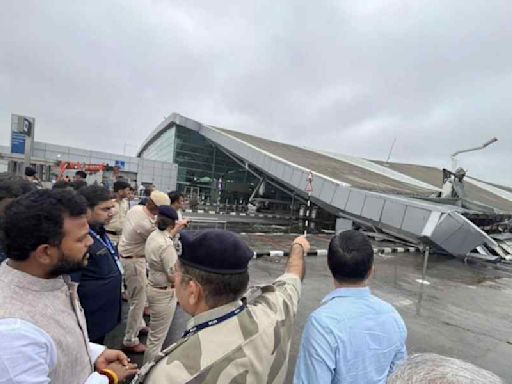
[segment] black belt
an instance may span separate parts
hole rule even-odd
[[[151,285],[149,285],[153,288],[161,290],[173,289],[174,288],[174,284],[170,285],[172,286],[163,287],[159,287]]]

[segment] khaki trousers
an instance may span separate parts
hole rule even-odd
[[[149,303],[150,313],[149,333],[147,339],[146,346],[146,350],[144,354],[144,363],[152,361],[161,350],[173,318],[175,311],[177,302],[174,289],[160,290],[162,289],[155,288],[148,284],[147,289],[147,298]]]
[[[128,310],[127,322],[123,344],[126,346],[133,346],[139,344],[138,334],[141,328],[145,326],[143,315],[146,298],[146,286],[147,282],[146,273],[146,262],[145,258],[121,258],[125,274],[126,291],[128,296],[129,312]]]

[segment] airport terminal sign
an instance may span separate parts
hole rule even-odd
[[[11,114],[11,153],[24,154],[28,151],[31,151],[32,146],[34,137],[35,118],[21,115]]]
[[[126,164],[125,161],[121,160],[115,160],[115,166],[119,168],[120,170],[124,170],[126,168]]]

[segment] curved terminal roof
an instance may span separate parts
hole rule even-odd
[[[388,232],[413,240],[432,243],[455,255],[464,255],[483,243],[493,247],[497,245],[494,241],[461,214],[464,210],[455,206],[433,203],[420,199],[438,193],[442,185],[442,170],[431,167],[407,164],[387,163],[373,161],[308,149],[264,139],[243,133],[206,125],[177,114],[172,114],[154,130],[140,148],[139,157],[165,131],[175,125],[185,127],[202,135],[221,148],[286,185],[298,193],[304,193],[308,171],[314,173],[312,200],[318,204],[328,207],[339,216],[367,222]],[[512,212],[512,193],[496,186],[468,178],[466,189],[469,198],[502,211]]]
[[[316,151],[278,142],[273,141],[242,133],[225,129],[217,128],[220,131],[230,135],[253,145],[256,147],[280,157],[300,166],[323,174],[331,178],[364,190],[397,194],[411,196],[429,196],[435,193],[435,188],[429,189],[420,187],[391,178],[384,174],[364,167],[358,166],[351,162],[344,161],[338,158]]]

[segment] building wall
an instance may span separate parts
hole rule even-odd
[[[6,153],[10,152],[10,147],[6,146],[0,145],[0,173],[7,172],[8,170],[8,161],[7,159],[3,159],[1,155],[2,153]]]
[[[160,190],[167,192],[176,189],[177,183],[178,166],[176,164],[160,161],[139,158],[139,170],[138,174],[139,184],[144,183],[152,183]]]
[[[171,162],[143,159],[104,152],[88,150],[41,142],[35,142],[33,148],[32,157],[34,161],[40,160],[48,162],[65,161],[95,164],[104,164],[115,165],[116,161],[124,161],[125,165],[123,171],[136,175],[138,185],[145,184],[154,184],[159,190],[168,191],[176,189],[176,182],[178,169],[176,165]],[[1,148],[2,152],[9,155],[4,148]],[[2,167],[0,163],[0,172]]]

